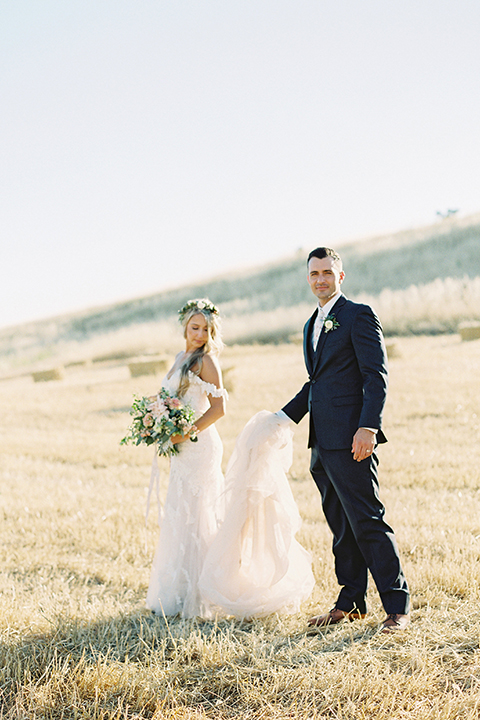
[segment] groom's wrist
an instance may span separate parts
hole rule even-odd
[[[275,412],[275,414],[281,422],[287,424],[287,423],[291,423],[294,421],[282,410],[278,410],[280,411]]]

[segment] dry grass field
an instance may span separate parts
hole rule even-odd
[[[63,380],[38,384],[26,376],[0,382],[1,492],[0,661],[0,719],[60,718],[111,719],[269,718],[357,720],[468,720],[480,717],[480,341],[461,343],[458,336],[398,338],[391,362],[391,385],[384,426],[390,442],[380,450],[382,491],[388,518],[396,531],[413,597],[412,624],[403,635],[385,636],[376,632],[383,615],[374,587],[370,592],[370,615],[364,620],[325,630],[307,630],[308,615],[329,608],[336,595],[330,535],[322,517],[319,497],[309,478],[305,420],[296,431],[291,481],[304,521],[299,540],[312,552],[317,580],[315,592],[300,616],[269,618],[252,622],[227,620],[211,622],[156,619],[143,608],[157,530],[154,510],[145,529],[144,513],[152,450],[118,446],[129,420],[127,412],[133,392],[149,393],[156,388],[160,378],[129,378],[126,366],[107,362],[68,368]],[[305,380],[300,345],[229,347],[222,356],[233,383],[227,416],[218,424],[228,459],[238,430],[253,413],[262,408],[277,410]],[[161,460],[162,494],[166,487],[168,464]]]

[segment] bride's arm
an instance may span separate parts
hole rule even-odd
[[[208,395],[210,407],[195,423],[199,432],[203,430],[215,422],[225,414],[226,410],[226,404],[225,393],[217,397],[212,395]],[[222,389],[222,378],[220,366],[217,359],[209,355],[205,355],[203,359],[202,369],[200,373],[201,379],[219,389]]]
[[[199,418],[195,422],[195,427],[199,433],[215,422],[225,414],[226,410],[226,401],[223,393],[219,398],[212,395],[208,395],[210,406],[208,410]],[[206,382],[213,385],[218,389],[222,389],[222,379],[220,366],[217,359],[208,354],[203,357],[202,369],[200,373],[200,378]],[[182,442],[188,439],[189,435],[183,436],[172,436],[173,443]]]

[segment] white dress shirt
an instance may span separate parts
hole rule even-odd
[[[312,344],[315,352],[317,347],[318,342],[325,319],[329,314],[336,302],[340,298],[340,293],[336,293],[324,306],[318,305],[318,313],[315,321],[313,330],[312,335]]]

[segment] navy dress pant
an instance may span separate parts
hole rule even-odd
[[[397,545],[393,530],[384,520],[385,509],[379,498],[377,473],[378,461],[376,454],[360,462],[354,460],[350,449],[330,450],[314,447],[312,451],[310,471],[321,494],[324,514],[333,534],[333,549],[337,579],[342,588],[335,606],[347,613],[355,608],[362,613],[366,613],[367,570],[371,573],[387,614],[394,613],[406,614],[409,610],[409,595],[407,583],[401,567]]]

